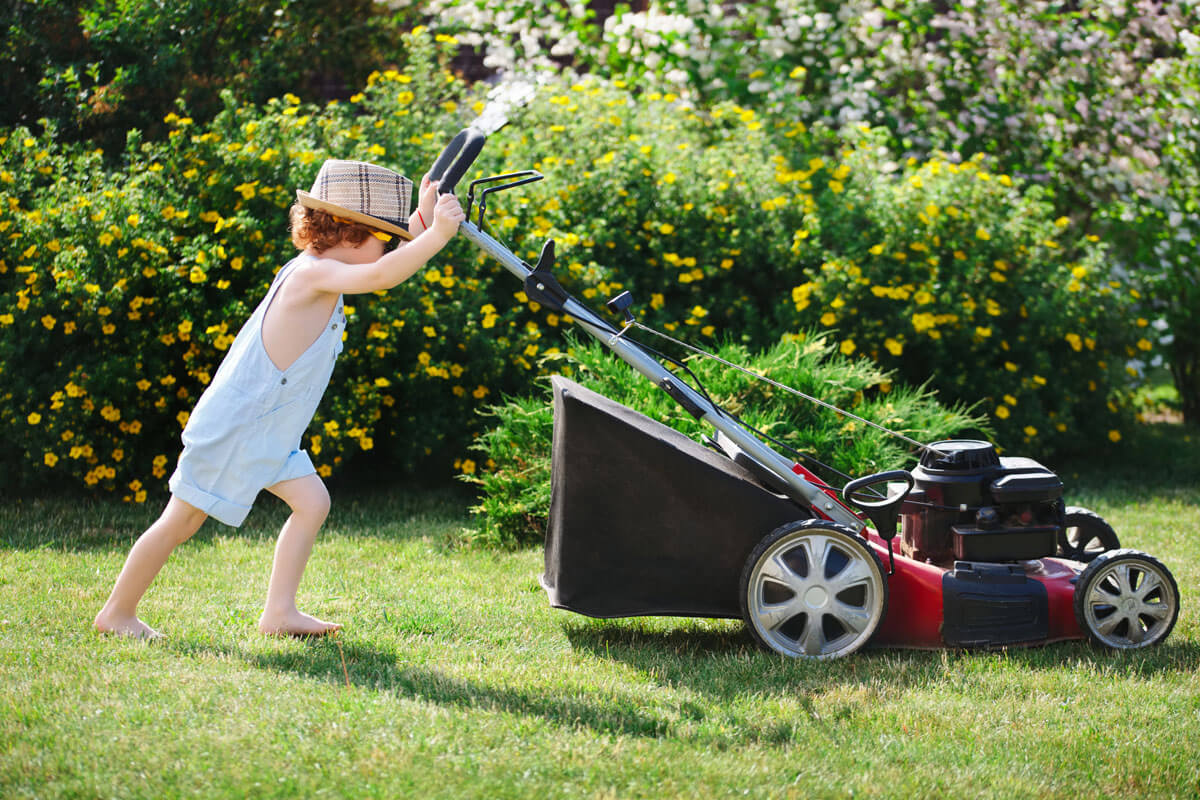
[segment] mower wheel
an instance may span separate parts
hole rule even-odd
[[[1113,528],[1099,515],[1087,509],[1079,507],[1066,507],[1064,526],[1057,536],[1057,557],[1088,563],[1092,561],[1103,552],[1120,548],[1119,540]]]
[[[887,613],[888,586],[883,564],[871,547],[848,526],[819,519],[806,519],[782,525],[759,542],[746,560],[740,580],[740,600],[743,617],[755,641],[784,656],[815,659],[832,659],[850,654],[867,643]]]
[[[1074,598],[1074,608],[1077,621],[1092,642],[1110,648],[1120,650],[1140,649],[1155,645],[1164,640],[1173,628],[1179,613],[1179,589],[1171,573],[1161,562],[1147,554],[1132,549],[1119,549],[1100,553],[1081,572],[1076,583]]]

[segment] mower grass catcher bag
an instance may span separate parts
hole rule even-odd
[[[739,578],[744,563],[758,541],[782,524],[811,516],[810,512],[762,487],[749,472],[677,431],[564,378],[552,377],[554,414],[552,457],[552,489],[542,582],[552,606],[595,617],[666,615],[739,618]]]

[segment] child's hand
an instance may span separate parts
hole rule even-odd
[[[431,225],[434,217],[434,211],[438,196],[437,192],[438,182],[431,181],[429,173],[425,173],[421,181],[418,198],[417,216],[417,224],[420,228],[412,233],[418,234]],[[410,218],[410,228],[413,226]]]
[[[458,230],[460,223],[464,221],[465,215],[456,196],[452,194],[446,194],[439,197],[433,211],[433,227],[435,232],[443,237],[447,241],[454,236]]]

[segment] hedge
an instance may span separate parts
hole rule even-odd
[[[593,304],[626,287],[634,292],[643,321],[711,344],[728,339],[758,350],[834,315],[842,352],[874,354],[903,381],[937,387],[946,403],[984,401],[1001,444],[1034,453],[1106,442],[1123,424],[1122,369],[1142,334],[1129,320],[1128,289],[1105,271],[1101,245],[1056,222],[1034,187],[992,171],[988,160],[898,163],[866,131],[835,132],[772,119],[732,103],[696,110],[676,98],[593,79],[548,85],[486,148],[473,174],[537,167],[547,180],[493,199],[488,225],[530,261],[548,235],[559,241],[559,271],[568,287]],[[166,116],[168,139],[144,142],[133,132],[119,156],[63,141],[54,127],[0,131],[0,232],[7,238],[0,264],[1,427],[11,445],[0,458],[6,484],[18,488],[89,486],[138,501],[171,470],[179,430],[241,323],[292,250],[284,221],[296,188],[307,188],[325,157],[374,159],[417,177],[458,127],[478,113],[480,93],[435,63],[434,41],[420,34],[409,39],[407,67],[376,73],[351,101],[317,107],[287,95],[260,106],[238,104],[230,94],[212,122],[195,121],[183,107]],[[561,351],[568,321],[529,302],[512,278],[459,239],[429,270],[390,293],[350,298],[348,345],[307,441],[323,476],[368,453],[387,469],[445,474],[483,428],[477,408],[528,391],[545,355]],[[963,314],[964,295],[975,296],[975,312]],[[935,328],[912,320],[932,312]]]

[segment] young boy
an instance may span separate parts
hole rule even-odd
[[[264,634],[325,635],[342,627],[300,612],[295,597],[317,533],[330,508],[329,494],[299,442],[327,385],[341,347],[345,320],[341,296],[390,289],[412,276],[452,238],[465,215],[453,194],[437,196],[437,185],[423,178],[417,210],[409,216],[412,182],[386,168],[359,162],[325,161],[309,194],[299,190],[291,214],[293,243],[303,252],[280,270],[266,296],[239,333],[213,379],[196,405],[182,433],[184,448],[170,482],[171,496],[163,513],[135,542],[107,601],[93,622],[99,632],[151,638],[160,634],[137,617],[136,606],[176,546],[191,538],[208,516],[239,527],[261,488],[281,498],[292,510],[278,537],[265,607],[257,625]]]

